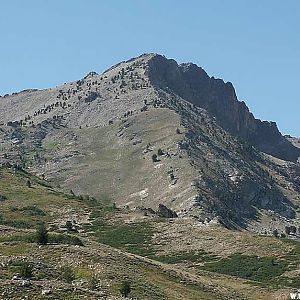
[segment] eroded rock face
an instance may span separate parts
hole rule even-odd
[[[281,135],[275,122],[262,121],[254,117],[244,102],[238,100],[233,85],[229,82],[225,83],[223,80],[208,76],[204,70],[196,65],[191,63],[178,65],[176,61],[167,59],[159,55],[155,55],[149,62],[149,68],[148,73],[152,84],[168,93],[175,94],[195,105],[205,109],[215,117],[221,126],[235,136],[239,137],[256,146],[259,150],[285,160],[296,161],[300,154],[300,150],[295,147]]]
[[[177,218],[178,216],[176,212],[170,209],[164,205],[163,204],[159,204],[159,207],[157,212],[160,217],[167,218]]]

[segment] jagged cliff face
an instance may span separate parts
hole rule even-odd
[[[98,197],[107,197],[121,205],[149,207],[157,209],[160,203],[176,211],[179,216],[191,215],[201,219],[219,217],[225,222],[246,226],[247,222],[257,218],[260,212],[269,210],[281,217],[294,218],[300,201],[299,192],[299,165],[270,158],[253,147],[251,143],[261,150],[281,158],[295,160],[298,150],[282,137],[275,124],[256,120],[243,102],[238,102],[232,85],[219,79],[210,78],[202,69],[192,64],[180,65],[159,55],[147,54],[114,66],[100,75],[92,73],[80,80],[51,89],[39,91],[29,90],[0,99],[0,116],[3,123],[0,129],[0,138],[2,143],[0,161],[21,164],[29,170],[78,194],[87,194]],[[155,153],[158,159],[152,160]]]
[[[220,79],[210,78],[204,70],[194,64],[183,64],[179,65],[173,60],[169,60],[161,56],[155,56],[149,62],[149,77],[151,81],[156,87],[170,93],[174,93],[186,100],[206,110],[215,116],[221,126],[235,136],[239,137],[256,146],[259,150],[285,160],[296,161],[300,155],[300,151],[284,138],[278,130],[276,123],[255,119],[244,102],[238,101],[233,85],[229,82],[226,83]]]

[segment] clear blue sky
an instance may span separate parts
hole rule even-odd
[[[234,84],[239,99],[245,101],[255,116],[263,119],[276,121],[282,132],[300,136],[299,116],[300,110],[299,82],[300,60],[300,0],[185,0],[108,0],[0,0],[0,95],[28,88],[46,88],[83,77],[87,73],[92,70],[100,72],[114,64],[146,52],[154,52],[163,54],[180,62],[193,62],[204,68],[210,76],[219,77]]]

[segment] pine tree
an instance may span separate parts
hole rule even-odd
[[[39,244],[46,245],[48,242],[48,232],[44,223],[43,223],[39,225],[37,229],[36,234],[37,243]]]
[[[127,298],[131,291],[131,287],[130,282],[126,281],[124,281],[124,283],[123,281],[120,289],[120,292],[123,297]]]

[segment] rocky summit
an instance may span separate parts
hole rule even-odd
[[[144,54],[138,57],[120,63],[100,74],[92,71],[82,79],[53,88],[42,90],[32,89],[0,97],[0,299],[123,299],[129,295],[134,299],[204,299],[287,299],[290,291],[299,287],[300,191],[300,139],[282,135],[274,122],[260,121],[253,116],[244,102],[238,100],[232,84],[209,76],[203,69],[191,63],[181,64],[157,54]]]
[[[174,93],[189,102],[208,111],[211,115],[215,117],[220,125],[227,131],[233,135],[242,139],[255,146],[261,151],[285,160],[296,161],[300,154],[300,150],[289,143],[280,133],[275,122],[262,121],[253,117],[245,103],[238,101],[233,85],[229,82],[225,83],[223,80],[208,76],[206,72],[195,64],[189,63],[179,65],[173,60],[168,60],[161,56],[157,55],[151,60],[149,70],[149,77],[154,86],[169,93]]]

